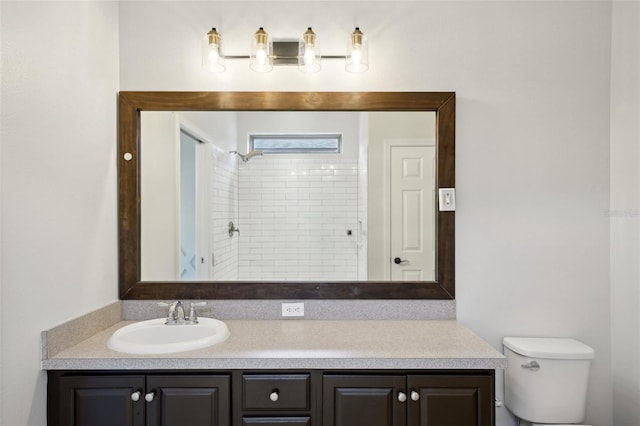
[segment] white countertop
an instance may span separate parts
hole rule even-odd
[[[122,321],[52,356],[43,355],[42,368],[47,370],[94,369],[337,369],[503,369],[506,363],[503,355],[456,320],[225,320],[232,335],[224,342],[204,349],[164,355],[135,355],[116,352],[107,348],[107,341],[113,332],[132,321]]]

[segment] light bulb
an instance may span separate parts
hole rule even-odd
[[[268,58],[265,46],[263,46],[265,45],[259,46],[256,52],[256,60],[258,65],[262,67],[267,63]]]
[[[351,54],[351,58],[352,64],[358,67],[360,66],[362,58],[362,53],[360,48],[354,48],[354,49]]]
[[[220,57],[218,50],[218,46],[216,45],[210,45],[209,47],[209,51],[208,56],[210,63],[214,64],[217,63]]]
[[[314,73],[320,71],[321,67],[320,62],[321,59],[317,36],[310,26],[299,39],[298,46],[298,69],[303,72],[308,73]]]
[[[368,70],[369,66],[368,51],[368,43],[367,39],[357,26],[354,31],[349,37],[348,52],[346,59],[346,70],[350,72],[360,73]]]
[[[304,53],[304,63],[306,66],[310,66],[314,63],[315,59],[315,53],[312,47],[311,46],[307,46]]]
[[[268,72],[272,70],[273,66],[273,60],[272,56],[273,52],[272,42],[267,33],[261,26],[258,31],[253,35],[251,44],[250,67],[253,70],[257,72]]]

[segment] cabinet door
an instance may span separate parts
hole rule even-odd
[[[410,375],[407,380],[407,387],[409,392],[408,411],[408,426],[490,426],[494,424],[493,397],[493,376],[462,376],[452,375],[432,376]]]
[[[230,422],[230,376],[205,375],[157,376],[147,376],[147,393],[148,399],[154,398],[147,403],[147,426],[228,426]]]
[[[391,376],[325,375],[323,379],[323,426],[404,426],[406,419],[406,402],[401,401],[405,391],[405,376]]]
[[[58,409],[57,415],[50,419],[50,426],[111,426],[115,425],[130,426],[143,426],[145,409],[142,394],[144,387],[144,376],[69,376],[60,378],[59,382]],[[139,400],[133,401],[132,395],[138,392]],[[49,392],[56,392],[50,388]]]

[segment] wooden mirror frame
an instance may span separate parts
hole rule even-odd
[[[436,253],[437,277],[436,281],[414,282],[370,281],[295,282],[251,281],[221,282],[141,281],[140,168],[140,111],[436,111],[437,165],[437,188],[455,188],[455,93],[450,92],[210,92],[119,92],[118,124],[119,266],[119,298],[149,300],[158,299],[421,299],[455,299],[455,212],[436,212]],[[436,190],[434,206],[438,206]]]

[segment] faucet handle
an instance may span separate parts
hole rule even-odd
[[[197,323],[196,307],[201,306],[206,306],[208,302],[191,302],[190,305],[189,316],[188,318],[189,322],[193,323]]]

